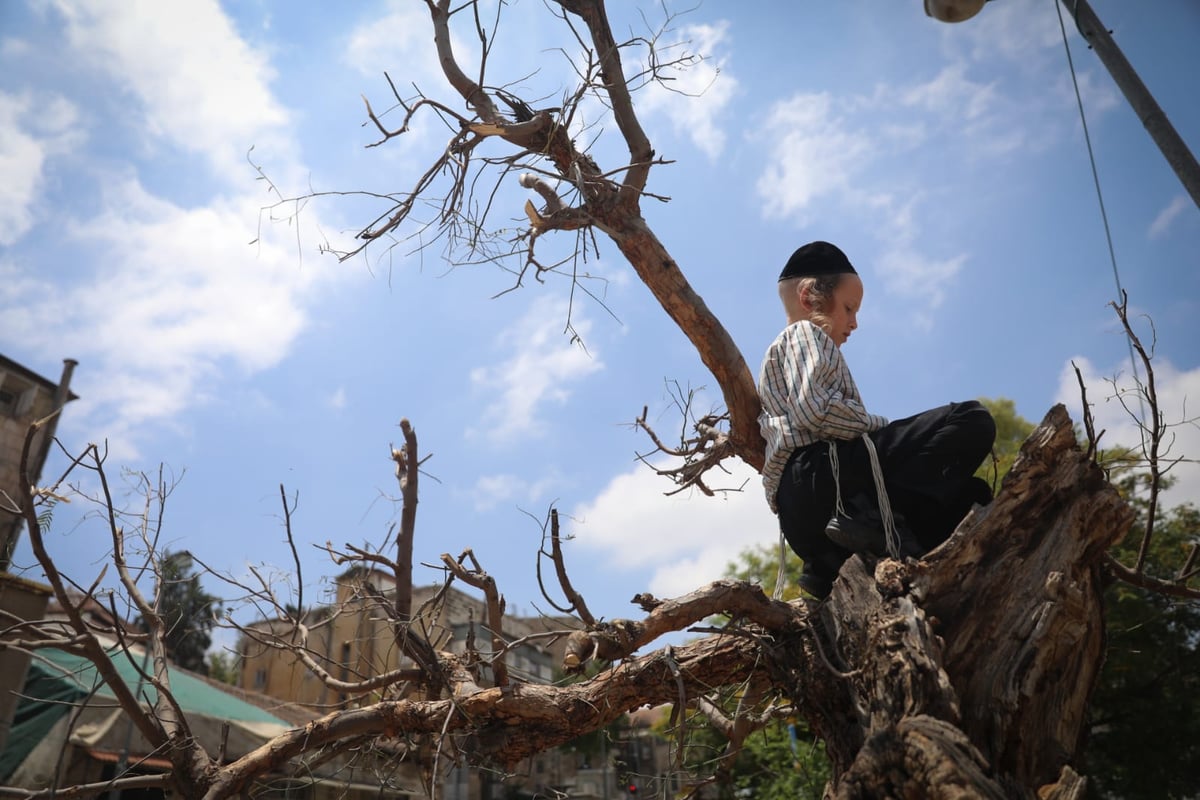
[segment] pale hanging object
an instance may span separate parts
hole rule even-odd
[[[986,0],[924,0],[925,11],[927,15],[943,22],[959,22],[969,19],[977,14],[985,4]]]

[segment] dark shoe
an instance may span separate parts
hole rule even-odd
[[[831,593],[833,579],[820,571],[808,562],[804,562],[798,582],[799,588],[818,599],[824,599]]]
[[[976,477],[969,478],[965,492],[971,504],[972,505],[988,506],[993,499],[993,494],[991,486],[986,480]]]
[[[828,522],[825,532],[827,538],[839,545],[855,553],[882,557],[888,555],[885,531],[881,520],[875,515],[863,515],[858,518],[853,518],[846,515],[836,515]],[[894,519],[897,533],[900,539],[900,556],[905,557],[920,558],[926,551],[909,531],[900,517]]]

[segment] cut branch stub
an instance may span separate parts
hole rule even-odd
[[[583,670],[589,660],[612,661],[627,656],[636,648],[645,628],[643,624],[629,620],[619,619],[611,622],[597,623],[586,631],[575,631],[570,634],[566,642],[563,667],[568,674],[574,674]]]

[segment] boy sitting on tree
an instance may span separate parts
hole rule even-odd
[[[818,240],[798,248],[785,265],[777,285],[788,323],[766,352],[757,385],[763,408],[758,420],[767,447],[763,481],[769,505],[778,516],[783,537],[803,562],[800,587],[817,598],[827,597],[841,564],[853,553],[876,556],[919,557],[945,540],[975,503],[986,504],[992,499],[989,485],[972,475],[992,449],[996,426],[988,410],[977,401],[951,403],[893,423],[867,411],[840,349],[855,329],[864,291],[862,281],[844,253],[832,244]]]

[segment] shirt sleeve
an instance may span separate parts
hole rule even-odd
[[[799,325],[783,354],[783,376],[789,408],[797,421],[823,439],[847,439],[885,427],[887,418],[867,412],[859,396],[843,357],[832,339],[822,331],[810,325]]]

